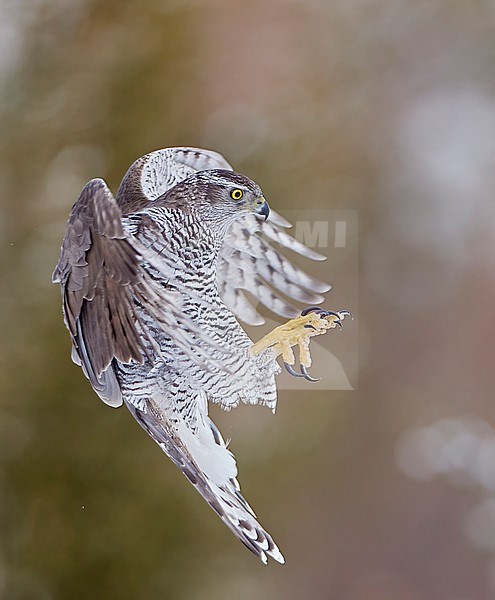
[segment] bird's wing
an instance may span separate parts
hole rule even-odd
[[[169,148],[160,151],[154,152],[147,155],[140,177],[143,191],[149,199],[155,199],[191,175],[199,171],[216,169],[233,170],[232,166],[219,153],[209,150],[187,147]]]
[[[245,291],[276,314],[289,318],[297,316],[298,310],[291,301],[307,304],[317,304],[323,301],[322,293],[329,290],[330,286],[309,276],[284,254],[288,249],[311,260],[325,260],[324,256],[310,249],[286,233],[285,229],[292,225],[272,210],[267,221],[263,222],[253,215],[248,215],[237,220],[228,231],[219,255],[217,271],[218,289],[223,301],[240,320],[252,325],[264,324],[264,320],[255,307],[253,301],[246,296]],[[149,206],[159,197],[178,183],[197,171],[213,169],[233,170],[232,166],[218,153],[208,150],[184,147],[180,148],[167,148],[153,152],[137,160],[130,168],[123,180],[117,196],[117,201],[124,213]]]
[[[237,468],[234,455],[228,450],[218,429],[208,416],[206,398],[201,392],[196,395],[185,396],[171,404],[168,411],[158,407],[154,404],[148,404],[146,412],[131,404],[126,403],[130,411],[142,427],[155,441],[186,477],[239,540],[266,564],[268,556],[283,564],[284,558],[270,535],[259,524],[253,511],[240,492],[240,487],[236,478]]]
[[[204,367],[210,359],[209,341],[181,309],[177,292],[158,285],[142,266],[149,257],[149,251],[124,230],[120,210],[104,180],[94,179],[85,186],[71,211],[58,263],[53,274],[53,281],[61,283],[64,319],[71,336],[73,361],[80,365],[97,393],[108,405],[117,406],[122,404],[121,392],[112,367],[113,358],[125,363],[133,361],[142,364],[150,349],[160,352],[136,309],[136,301],[142,306],[167,334],[195,360]]]
[[[272,210],[268,219],[265,223],[254,215],[247,215],[233,223],[226,235],[218,260],[217,275],[219,293],[225,303],[238,318],[250,325],[262,325],[265,321],[244,292],[248,292],[259,302],[278,315],[289,318],[296,317],[299,311],[290,300],[306,304],[318,304],[324,301],[322,294],[330,289],[329,285],[310,276],[297,266],[284,254],[284,250],[290,250],[312,260],[325,260],[324,256],[307,247],[284,231],[291,224]]]
[[[220,154],[209,150],[187,147],[159,149],[136,160],[129,168],[122,181],[116,196],[116,201],[124,214],[129,214],[148,207],[156,200],[177,184],[198,171],[217,169],[232,170],[232,168]]]

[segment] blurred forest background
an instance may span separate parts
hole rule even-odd
[[[495,2],[491,0],[280,0],[243,2],[223,0],[0,0],[0,203],[0,342],[0,597],[10,600],[107,599],[203,599],[484,600],[495,596],[495,372],[493,354],[495,327],[493,258],[495,247]],[[59,289],[50,282],[70,207],[87,179],[102,176],[114,190],[133,159],[154,149],[174,145],[202,146],[222,152],[237,168],[260,183],[275,210],[356,210],[359,215],[359,318],[331,339],[336,354],[359,324],[359,389],[355,391],[282,391],[277,415],[256,407],[214,416],[236,453],[244,493],[285,554],[288,564],[263,566],[243,548],[124,409],[115,412],[101,403],[69,356],[69,339],[61,319]],[[356,289],[355,272],[336,267],[327,306],[346,307],[346,290]]]

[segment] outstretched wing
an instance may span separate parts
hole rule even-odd
[[[198,171],[216,169],[233,170],[227,161],[218,153],[212,151],[195,148],[181,147],[177,148],[167,148],[153,152],[139,158],[130,166],[119,187],[115,200],[125,216],[150,206],[157,199],[174,186]]]
[[[73,360],[81,365],[95,390],[106,403],[118,407],[122,402],[119,387],[113,371],[109,366],[114,357],[125,363],[134,360],[142,364],[144,352],[138,320],[131,298],[132,288],[138,280],[138,254],[127,238],[122,226],[120,211],[103,179],[94,179],[85,186],[71,211],[61,250],[60,258],[53,275],[53,282],[61,283],[64,319],[70,333],[73,347]]]
[[[101,399],[111,406],[122,405],[121,393],[112,365],[114,358],[123,363],[134,361],[141,364],[151,350],[160,352],[136,308],[136,301],[190,357],[203,367],[211,360],[210,342],[201,330],[181,309],[180,295],[176,290],[159,285],[143,268],[145,261],[157,266],[157,258],[124,230],[120,209],[105,182],[95,178],[85,186],[71,211],[59,261],[53,275],[53,281],[61,283],[64,319],[71,336],[73,361],[80,365]],[[157,268],[165,266],[163,259]],[[167,274],[173,281],[173,273]]]
[[[248,293],[276,314],[289,318],[296,316],[299,311],[291,301],[300,302],[306,305],[322,303],[323,299],[321,294],[329,290],[330,286],[311,277],[298,267],[283,253],[287,250],[295,252],[311,260],[325,260],[324,256],[308,248],[289,235],[284,230],[292,225],[272,210],[266,223],[249,214],[236,221],[228,231],[219,255],[217,273],[219,292],[224,302],[239,319],[251,325],[263,324],[264,320],[244,292]],[[195,148],[166,148],[149,154],[139,159],[132,165],[124,178],[117,195],[117,201],[123,212],[128,213],[148,206],[172,187],[197,171],[213,169],[233,170],[231,165],[219,154],[213,151]]]
[[[312,250],[289,235],[283,229],[292,225],[272,210],[266,223],[251,215],[247,215],[233,223],[226,236],[218,260],[217,275],[219,291],[223,301],[238,318],[250,325],[262,325],[265,321],[245,294],[247,292],[273,312],[283,317],[292,318],[297,316],[300,311],[290,300],[306,304],[318,304],[324,301],[323,293],[329,291],[331,286],[310,276],[292,262],[284,253],[271,243],[275,242],[281,250],[290,250],[312,260],[325,260],[324,256]]]
[[[186,477],[239,540],[266,564],[268,556],[283,564],[284,558],[271,536],[260,526],[253,511],[240,492],[240,487],[236,478],[237,470],[234,456],[227,448],[220,432],[208,416],[206,398],[201,392],[198,396],[177,398],[170,404],[168,412],[150,402],[144,411],[131,404],[126,403],[130,411],[142,427],[155,441]]]

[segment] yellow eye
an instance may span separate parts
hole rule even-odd
[[[243,197],[243,192],[241,189],[237,188],[232,190],[231,189],[230,195],[233,200],[238,201]]]

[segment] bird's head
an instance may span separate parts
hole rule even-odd
[[[233,221],[247,213],[255,214],[266,220],[269,214],[269,207],[260,187],[248,177],[232,171],[217,169],[196,172],[172,188],[163,198],[164,205],[174,198],[186,209],[193,209],[205,220],[225,226],[230,225]]]
[[[232,171],[224,170],[210,170],[196,173],[198,180],[206,182],[207,188],[207,192],[206,199],[210,205],[216,205],[222,208],[229,214],[238,214],[253,213],[260,216],[266,220],[269,214],[269,207],[261,189],[256,183],[244,175]]]

